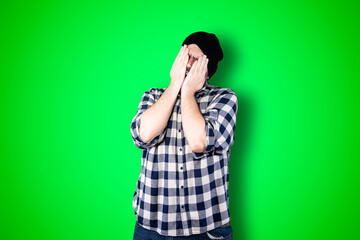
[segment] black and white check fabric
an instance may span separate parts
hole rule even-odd
[[[200,154],[192,151],[184,135],[181,118],[181,97],[179,93],[167,125],[161,133],[146,143],[139,138],[140,115],[157,101],[166,89],[151,88],[143,94],[136,114],[131,123],[131,133],[135,145],[142,150],[141,169],[133,199],[133,208],[135,212],[137,222],[145,228],[166,236],[187,236],[206,232],[230,222],[228,187],[229,179],[228,165],[230,156],[230,148],[234,142],[234,134],[238,104],[235,92],[230,89],[213,86],[206,82],[205,86],[195,93],[199,108],[205,120],[206,126],[206,150]]]

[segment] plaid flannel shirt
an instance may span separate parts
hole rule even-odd
[[[136,114],[131,123],[131,133],[135,145],[142,150],[141,169],[132,202],[137,222],[145,228],[166,236],[187,236],[206,232],[230,222],[228,187],[229,179],[228,165],[230,156],[230,148],[234,142],[234,134],[238,104],[235,92],[230,89],[213,86],[206,81],[205,86],[194,94],[201,112],[205,120],[206,132],[206,148],[204,152],[198,153],[192,151],[185,137],[182,127],[180,102],[181,98],[180,91],[167,125],[161,133],[147,142],[142,141],[139,136],[140,115],[157,101],[166,89],[151,88],[143,94]]]

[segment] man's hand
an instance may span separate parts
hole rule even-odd
[[[171,82],[170,84],[174,86],[175,88],[180,89],[184,81],[186,69],[186,65],[189,59],[188,51],[187,45],[185,45],[181,47],[180,51],[177,56],[172,66],[172,68],[170,72]]]
[[[147,142],[156,136],[158,136],[166,127],[173,110],[178,94],[182,86],[185,77],[186,65],[188,61],[188,50],[186,45],[181,47],[180,51],[177,56],[173,65],[170,73],[171,81],[169,86],[156,102],[153,97],[146,102],[152,103],[140,116],[139,136],[142,141]]]
[[[200,57],[192,66],[188,74],[185,79],[183,84],[181,90],[182,93],[186,92],[187,93],[194,94],[203,87],[207,76],[208,66],[207,68],[208,60],[208,59],[205,54],[204,56]]]

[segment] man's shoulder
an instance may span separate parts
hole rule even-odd
[[[164,89],[160,88],[159,88],[154,87],[150,88],[144,92],[151,93],[155,93],[159,91],[162,91]]]
[[[167,88],[168,87],[161,88],[157,87],[153,87],[148,90],[151,90],[155,92],[164,92]]]
[[[162,95],[166,89],[167,88],[158,88],[152,87],[154,88],[150,88],[143,93],[145,94],[149,94],[156,98],[157,97]]]
[[[227,88],[216,86],[211,86],[210,89],[209,94],[211,95],[215,95],[219,97],[221,96],[228,95],[228,96],[233,95],[236,97],[237,97],[236,93],[231,88]]]

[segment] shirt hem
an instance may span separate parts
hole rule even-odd
[[[228,224],[230,224],[230,217],[229,220],[222,224],[221,225],[215,226],[215,224],[214,223],[214,227],[203,232],[197,232],[199,233],[193,232],[192,234],[186,235],[166,235],[162,232],[158,231],[158,229],[155,229],[145,225],[141,224],[136,220],[138,224],[142,227],[148,229],[146,230],[154,231],[163,236],[172,237],[184,237],[196,235],[205,233],[214,229],[222,226]],[[137,214],[136,215],[137,217]]]

